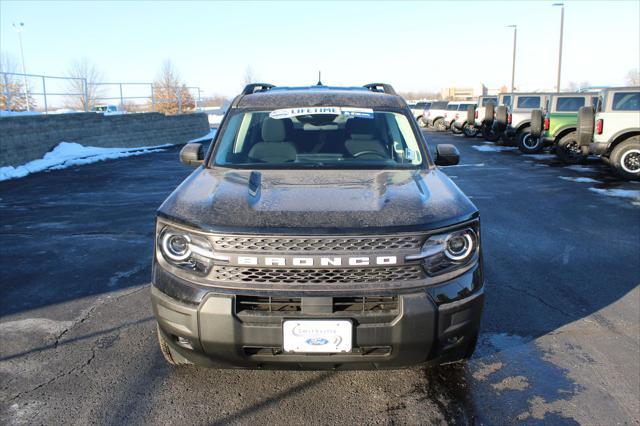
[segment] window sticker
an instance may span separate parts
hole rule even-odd
[[[275,119],[282,119],[295,117],[299,116],[324,114],[331,115],[342,115],[348,117],[366,118],[373,119],[374,115],[373,109],[367,108],[343,107],[323,106],[325,107],[303,107],[279,109],[271,111],[268,117]]]

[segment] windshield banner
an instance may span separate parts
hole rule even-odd
[[[374,119],[374,114],[373,109],[368,108],[340,107],[324,106],[322,107],[304,107],[280,109],[270,112],[269,117],[275,119],[281,119],[309,115],[342,115],[352,117]]]

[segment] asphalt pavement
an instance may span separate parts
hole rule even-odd
[[[430,144],[454,143],[462,153],[462,163],[444,170],[481,210],[486,274],[486,303],[478,351],[466,365],[392,371],[322,372],[214,370],[191,367],[172,368],[164,362],[158,348],[148,295],[155,209],[191,171],[178,162],[177,149],[38,174],[0,183],[0,424],[8,424],[382,424],[640,424],[640,183],[621,182],[610,176],[607,167],[594,160],[580,167],[564,167],[551,155],[528,156],[475,139],[426,132]]]

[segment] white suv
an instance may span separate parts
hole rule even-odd
[[[445,125],[455,134],[463,133],[468,137],[473,137],[477,135],[477,130],[473,125],[468,123],[469,118],[473,119],[473,115],[477,105],[474,101],[463,101],[461,102],[457,102],[457,108],[455,112],[447,110],[444,119]],[[471,117],[469,117],[469,107],[472,107]]]
[[[421,127],[426,127],[426,123],[423,119],[423,113],[426,108],[430,105],[431,101],[413,101],[407,103],[414,117],[417,121]]]
[[[510,146],[516,143],[519,145],[524,138],[530,137],[531,114],[534,109],[541,109],[544,117],[548,109],[548,103],[552,93],[514,93],[511,100],[511,104],[509,108],[508,124],[506,129],[503,134],[503,141]]]
[[[602,159],[610,165],[616,174],[625,179],[640,179],[640,87],[621,87],[602,90],[599,95],[597,109],[594,114],[593,107],[584,107],[579,110],[577,129],[578,127],[577,143],[582,153],[589,153],[601,156]]]
[[[446,129],[444,122],[444,115],[446,111],[448,105],[448,101],[433,101],[423,113],[423,120],[426,120],[427,126],[432,126],[438,131],[445,131]]]

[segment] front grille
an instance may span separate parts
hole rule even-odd
[[[372,268],[318,269],[287,269],[255,268],[215,265],[210,274],[210,278],[215,281],[242,283],[262,283],[319,284],[366,283],[418,280],[425,277],[423,268],[419,265],[406,265],[390,267]]]
[[[395,296],[351,296],[349,297],[334,297],[331,302],[332,312],[359,313],[367,313],[398,312],[398,298]],[[247,312],[247,311],[254,312],[285,313],[298,312],[302,311],[302,299],[297,297],[247,296],[237,295],[235,301],[236,309],[236,313]]]
[[[425,239],[424,235],[408,235],[360,237],[277,237],[218,235],[213,235],[211,239],[215,251],[237,251],[261,253],[270,252],[339,252],[358,251],[356,252],[399,250],[414,250],[419,251]]]

